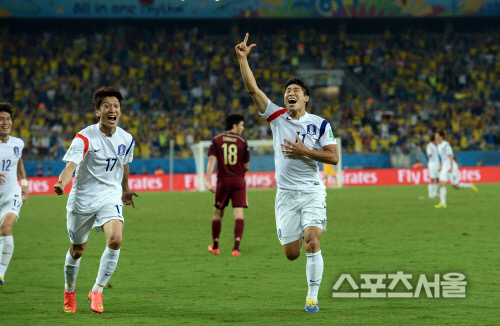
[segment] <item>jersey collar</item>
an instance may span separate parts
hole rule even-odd
[[[307,120],[309,117],[309,113],[308,115],[307,111],[305,112],[303,116],[299,117],[300,118],[296,120],[292,119],[288,112],[288,109],[286,113],[286,120],[290,121],[301,122]]]

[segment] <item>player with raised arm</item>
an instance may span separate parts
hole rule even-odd
[[[438,180],[439,174],[438,170],[440,165],[439,156],[437,151],[437,147],[435,141],[435,134],[430,135],[430,141],[426,147],[426,151],[428,158],[428,167],[429,177],[428,194],[429,198],[438,198]]]
[[[439,181],[440,189],[439,193],[440,197],[440,203],[434,206],[437,208],[447,208],[446,199],[447,194],[446,185],[449,180],[455,190],[469,188],[476,193],[479,191],[473,183],[459,183],[458,166],[454,159],[453,151],[450,144],[445,140],[446,136],[446,132],[442,129],[436,130],[435,136],[439,157],[440,155],[441,163],[439,169]]]
[[[250,159],[248,147],[246,140],[241,137],[244,129],[244,117],[239,114],[233,114],[226,117],[225,124],[226,133],[214,137],[208,150],[209,160],[207,166],[206,180],[205,181],[207,189],[215,194],[214,215],[212,221],[212,231],[213,245],[208,246],[208,251],[215,255],[219,255],[219,237],[221,230],[221,221],[224,214],[224,210],[231,199],[233,208],[233,215],[235,219],[234,236],[234,244],[232,252],[232,256],[241,256],[239,248],[242,237],[244,226],[244,216],[243,209],[248,207],[246,192],[245,172],[249,170],[249,163]],[[211,182],[211,176],[214,170],[217,159],[217,184],[215,190]]]
[[[323,260],[320,248],[320,237],[326,229],[327,220],[326,213],[326,188],[320,177],[317,162],[337,165],[339,158],[337,144],[330,125],[327,120],[304,111],[309,100],[309,90],[300,78],[294,78],[287,81],[284,93],[285,109],[271,102],[268,98],[258,87],[247,60],[250,51],[256,44],[246,45],[249,36],[247,32],[244,41],[235,47],[244,83],[260,113],[270,124],[273,135],[275,158],[275,176],[278,188],[275,203],[275,215],[278,236],[286,257],[290,260],[298,259],[301,251],[303,237],[307,256],[306,271],[308,286],[308,293],[306,299],[305,311],[312,312],[319,311],[317,298],[323,272]]]
[[[116,268],[119,256],[122,239],[122,231],[124,224],[122,205],[130,205],[134,207],[133,196],[139,196],[134,192],[129,190],[128,184],[129,164],[133,160],[134,138],[118,126],[121,114],[121,104],[123,97],[119,91],[112,87],[102,87],[94,93],[93,100],[96,115],[99,119],[98,123],[90,126],[78,132],[63,159],[67,164],[53,190],[59,195],[64,194],[64,188],[71,180],[75,171],[75,177],[67,203],[67,227],[71,244],[67,254],[64,269],[65,275],[64,305],[63,310],[67,313],[75,313],[77,308],[75,299],[76,281],[81,259],[87,244],[88,236],[93,227],[98,232],[103,231],[106,239],[106,247],[102,256],[95,285],[89,293],[88,298],[91,302],[91,310],[98,313],[103,313],[102,291]]]
[[[19,217],[19,213],[23,202],[27,202],[29,194],[28,183],[22,158],[22,154],[24,147],[24,140],[11,136],[13,109],[10,103],[0,103],[0,286],[3,285],[5,275],[14,251],[13,228]],[[21,188],[18,183],[17,178],[21,178]]]

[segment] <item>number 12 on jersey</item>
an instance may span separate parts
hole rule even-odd
[[[221,147],[223,148],[224,154],[224,164],[235,165],[237,162],[237,155],[238,149],[236,145],[234,144],[230,144],[224,143]]]

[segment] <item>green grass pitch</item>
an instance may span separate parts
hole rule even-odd
[[[500,300],[499,184],[482,184],[477,195],[468,190],[455,191],[448,186],[448,209],[434,209],[438,200],[418,199],[427,195],[427,186],[411,186],[348,188],[328,191],[327,204],[328,230],[320,239],[325,268],[319,295],[320,312],[314,314],[303,311],[307,289],[305,270],[305,251],[295,262],[288,261],[283,254],[276,234],[274,212],[275,190],[248,191],[250,208],[245,211],[245,230],[241,247],[242,256],[237,258],[231,255],[234,222],[231,209],[227,210],[223,221],[219,257],[208,254],[207,247],[211,242],[211,226],[213,195],[207,192],[161,193],[143,193],[135,200],[137,208],[125,207],[126,224],[120,260],[117,269],[104,292],[104,313],[100,315],[92,313],[86,298],[95,280],[105,241],[103,234],[92,231],[81,265],[77,283],[77,314],[63,314],[64,261],[69,242],[66,229],[65,208],[67,197],[34,196],[23,206],[20,219],[14,229],[15,251],[5,279],[6,283],[0,289],[0,325],[7,325],[443,325],[500,325]],[[401,271],[413,275],[412,283],[421,274],[431,275],[458,272],[467,276],[466,298],[428,298],[423,294],[418,298],[332,298],[332,288],[341,273],[351,274],[359,282],[359,274],[383,274]]]

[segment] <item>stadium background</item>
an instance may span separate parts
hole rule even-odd
[[[15,228],[15,252],[4,284],[0,290],[0,325],[484,325],[500,325],[498,282],[500,277],[498,231],[499,146],[498,137],[499,1],[425,0],[245,1],[117,0],[75,1],[53,0],[0,0],[0,84],[0,98],[17,106],[15,134],[26,139],[25,163],[29,174],[31,193],[46,193],[52,196],[31,196]],[[341,190],[327,189],[328,231],[321,240],[325,269],[319,296],[321,312],[310,315],[302,310],[307,286],[304,278],[305,254],[293,262],[286,261],[276,235],[274,212],[275,189],[247,191],[251,207],[246,211],[241,257],[232,257],[233,223],[229,210],[222,227],[220,256],[207,253],[213,209],[213,193],[193,191],[151,192],[169,190],[169,175],[151,175],[158,164],[168,173],[169,140],[175,140],[175,189],[195,189],[194,163],[187,143],[209,138],[220,130],[225,113],[248,110],[246,137],[253,138],[269,137],[242,86],[233,48],[247,31],[258,46],[260,56],[251,58],[252,69],[259,70],[259,83],[278,103],[282,97],[282,84],[289,74],[308,69],[332,70],[326,81],[343,84],[332,99],[321,105],[321,90],[315,87],[311,110],[326,117],[342,135],[346,185],[408,184],[412,186],[345,187]],[[78,277],[77,314],[69,315],[62,313],[63,259],[69,245],[65,218],[67,196],[53,196],[54,177],[33,177],[40,162],[41,173],[57,175],[62,168],[61,156],[79,129],[95,121],[89,99],[96,88],[107,83],[123,87],[128,93],[123,108],[128,113],[121,126],[134,133],[144,148],[138,148],[130,183],[139,193],[135,208],[125,207],[126,223],[120,263],[105,291],[105,311],[101,316],[90,312],[85,293],[95,282],[95,273],[105,244],[102,235],[92,231]],[[444,284],[431,291],[409,298],[332,298],[333,286],[342,273],[350,274],[361,287],[363,273],[386,275],[400,271],[413,276],[410,282],[416,289],[418,275],[432,278],[455,271],[466,276],[465,298],[444,298]],[[479,185],[480,192],[449,190],[447,210],[433,208],[437,200],[427,199],[426,170],[411,168],[430,130],[438,126],[446,127],[460,159],[462,180],[497,183]],[[252,157],[252,183],[272,186],[272,170],[274,165],[271,157]],[[374,288],[354,290],[345,282],[339,291],[367,295]],[[401,283],[391,291],[415,294]],[[388,128],[389,144],[382,135],[382,127]]]
[[[310,111],[330,120],[337,137],[341,137],[345,185],[395,184],[419,184],[427,182],[426,170],[410,169],[417,161],[426,164],[425,149],[431,131],[439,127],[446,128],[462,169],[461,180],[479,182],[499,182],[500,151],[500,63],[499,30],[500,2],[495,0],[431,0],[233,1],[160,1],[156,0],[98,1],[53,1],[0,1],[2,52],[1,62],[0,99],[14,104],[17,109],[13,135],[24,139],[26,146],[24,154],[26,171],[32,182],[32,193],[50,193],[52,181],[46,177],[57,176],[65,165],[61,159],[77,131],[96,121],[90,100],[94,90],[103,85],[117,86],[125,95],[121,125],[136,137],[135,159],[131,166],[133,188],[139,190],[196,190],[195,163],[189,146],[222,132],[224,116],[230,112],[241,112],[247,117],[245,136],[249,139],[268,139],[272,137],[266,122],[259,118],[250,97],[244,90],[233,47],[249,31],[251,42],[259,45],[250,60],[260,86],[273,101],[282,105],[282,84],[292,75],[304,76],[313,89]],[[273,187],[273,159],[271,154],[252,158],[250,186]],[[150,177],[159,166],[167,175]],[[172,183],[168,174],[171,166],[175,175]],[[174,140],[174,153],[169,148],[170,140]]]

